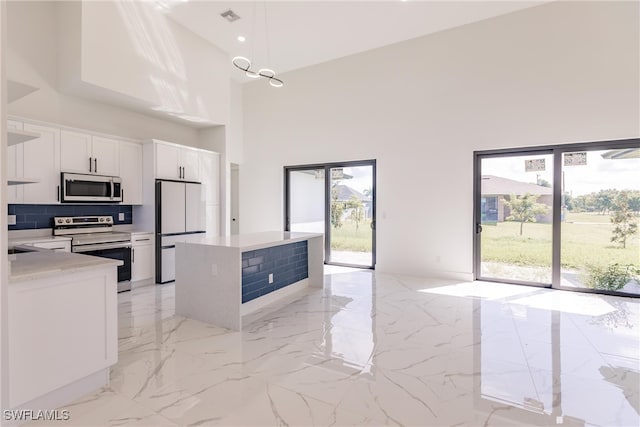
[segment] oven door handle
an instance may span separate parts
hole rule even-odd
[[[119,243],[114,243],[96,244],[76,246],[72,247],[72,252],[78,253],[87,252],[91,252],[100,250],[113,249],[127,248],[131,248],[131,242],[121,242]]]

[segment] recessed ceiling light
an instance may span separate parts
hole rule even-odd
[[[245,42],[246,40],[247,39],[243,36],[241,35],[237,37],[237,40],[240,42]]]

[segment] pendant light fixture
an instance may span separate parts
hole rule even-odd
[[[242,56],[235,56],[232,60],[233,65],[244,72],[247,77],[256,79],[260,78],[264,78],[268,80],[270,85],[277,88],[284,86],[284,81],[276,77],[275,71],[269,68],[259,68],[258,70],[252,69],[252,63],[249,58]],[[266,53],[267,66],[270,62],[270,58],[267,17],[266,0],[263,2],[264,22]],[[254,3],[254,9],[252,37],[252,57],[254,52],[256,38],[255,34],[256,8],[256,3]]]

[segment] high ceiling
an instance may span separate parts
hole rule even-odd
[[[486,1],[475,0],[463,1],[444,0],[440,1],[399,0],[389,1],[349,1],[315,0],[250,2],[246,1],[156,0],[168,6],[167,14],[173,19],[214,44],[226,52],[232,57],[238,55],[249,57],[257,68],[269,67],[280,73],[305,67],[459,26],[542,4],[549,1],[520,1],[516,0]],[[230,9],[242,18],[230,23],[219,15]],[[243,72],[231,73],[237,79],[244,79]],[[245,36],[247,41],[239,42],[238,36]],[[270,54],[267,60],[267,50]]]

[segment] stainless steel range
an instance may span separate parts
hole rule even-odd
[[[72,253],[73,252],[119,260],[123,261],[123,265],[118,267],[118,292],[131,290],[131,238],[130,233],[113,231],[113,218],[109,216],[77,216],[75,217],[54,217],[54,225],[53,234],[60,236],[71,236]]]

